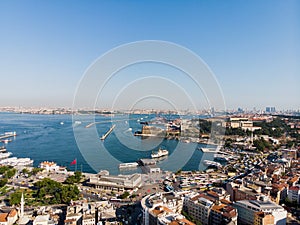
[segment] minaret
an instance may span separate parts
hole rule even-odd
[[[24,206],[25,202],[24,201],[24,196],[22,191],[21,202],[20,201],[21,206],[20,218],[22,218],[24,214]]]

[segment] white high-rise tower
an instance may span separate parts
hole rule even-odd
[[[24,214],[24,204],[25,204],[23,192],[22,191],[21,202],[21,207],[20,218],[22,218]]]

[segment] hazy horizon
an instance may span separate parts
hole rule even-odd
[[[223,95],[226,109],[264,109],[270,105],[278,110],[289,109],[300,110],[300,63],[300,1],[294,1],[231,1],[166,1],[162,2],[134,1],[80,1],[76,2],[66,1],[29,1],[0,1],[0,23],[1,27],[0,46],[1,97],[0,107],[72,107],[75,94],[84,74],[93,62],[107,52],[121,45],[133,42],[147,40],[160,40],[177,44],[190,50],[199,56],[213,73]],[[118,108],[143,107],[168,107],[183,110],[195,108],[199,109],[218,108],[211,103],[206,91],[196,86],[191,78],[182,72],[169,66],[145,63],[141,65],[134,65],[123,68],[112,77],[99,92],[95,102],[96,108],[110,108],[113,103]],[[82,99],[82,107],[86,104]]]

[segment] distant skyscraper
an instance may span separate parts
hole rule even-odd
[[[266,107],[266,113],[275,113],[276,111],[275,107]]]

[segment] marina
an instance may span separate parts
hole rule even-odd
[[[94,151],[95,156],[92,160],[97,160],[97,164],[91,166],[83,157],[77,145],[73,132],[75,119],[73,122],[71,115],[50,115],[12,114],[9,113],[5,114],[1,114],[2,121],[9,121],[2,125],[4,129],[0,133],[4,134],[4,131],[16,131],[17,135],[17,139],[11,138],[13,141],[4,146],[8,151],[13,153],[13,156],[20,157],[27,157],[34,160],[34,166],[38,166],[40,162],[47,160],[54,161],[63,166],[67,166],[71,171],[76,167],[69,164],[74,158],[78,158],[78,165],[82,164],[83,171],[93,173],[97,172],[101,169],[105,169],[109,170],[111,174],[120,174],[119,165],[122,162],[136,162],[140,159],[145,159],[152,160],[151,155],[152,151],[158,151],[158,147],[147,151],[138,151],[126,146],[121,143],[113,132],[110,133],[100,147],[107,150],[119,162],[111,163],[107,162],[106,158],[99,155],[99,145],[90,138],[88,133],[90,129],[86,129],[84,125],[89,124],[88,118],[80,118],[81,124],[74,127],[83,135],[88,135],[82,140],[85,146],[89,146],[89,151]],[[141,129],[141,124],[136,120],[146,116],[139,115],[131,115],[128,119],[128,115],[117,115],[113,118],[121,123],[116,123],[117,129],[121,139],[134,136],[134,131]],[[186,165],[180,165],[186,170],[193,170],[199,167],[199,160],[203,157],[209,159],[210,155],[198,150],[194,150],[193,156],[189,159],[186,159]],[[108,117],[96,115],[95,121],[100,123],[96,125],[97,131],[103,131],[99,136],[99,140],[104,133],[110,130],[112,123],[107,121]],[[163,139],[160,145],[169,151],[169,155],[173,154],[174,149],[178,146],[179,141],[174,139]],[[175,159],[175,163],[182,161],[182,155],[184,155],[188,146],[194,143],[187,143],[179,147]],[[152,139],[134,138],[136,142],[136,146],[151,145],[156,143],[156,139]],[[153,159],[151,164],[155,164],[166,159],[168,156]],[[160,168],[168,170],[169,164],[161,164]],[[200,167],[203,171],[206,167],[201,162]],[[207,145],[198,144],[198,147],[204,147]],[[156,115],[149,115],[150,119]],[[130,127],[131,132],[127,132]],[[59,124],[63,121],[64,125]]]

